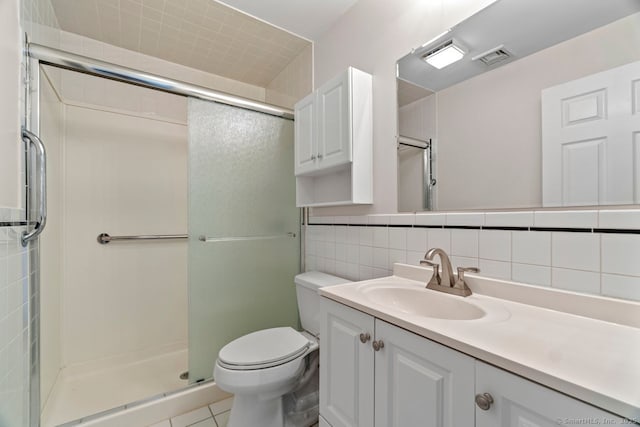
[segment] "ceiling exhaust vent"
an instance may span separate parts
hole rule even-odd
[[[473,61],[479,60],[489,67],[500,62],[502,62],[508,59],[512,56],[505,48],[504,50],[504,45],[499,45],[501,46],[496,47],[478,55],[472,58]]]

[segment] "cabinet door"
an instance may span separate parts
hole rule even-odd
[[[352,156],[351,121],[351,85],[352,69],[348,70],[320,87],[317,92],[318,118],[318,168],[325,169],[351,162]]]
[[[556,427],[560,425],[594,424],[603,425],[622,425],[623,420],[616,416],[510,373],[476,360],[476,394],[489,393],[494,401],[488,410],[483,410],[476,406],[476,427]]]
[[[377,352],[375,358],[375,427],[461,427],[474,425],[474,359],[470,357],[385,322],[375,319],[376,340],[382,340],[385,346]]]
[[[315,136],[315,105],[314,101],[315,97],[313,93],[298,102],[295,106],[295,121],[294,125],[295,133],[295,175],[299,175],[316,169],[316,162],[317,152]]]
[[[371,345],[374,334],[374,322],[373,317],[322,297],[321,306],[320,352],[320,413],[332,427],[373,427],[374,380],[374,353]],[[371,339],[363,343],[360,339],[360,333],[368,333]]]

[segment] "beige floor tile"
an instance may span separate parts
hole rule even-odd
[[[171,423],[172,427],[186,427],[196,423],[212,417],[212,415],[208,407],[204,407],[178,416],[171,419]]]
[[[218,425],[218,427],[226,427],[229,419],[229,416],[230,412],[228,411],[219,414],[215,416],[215,420]]]
[[[209,406],[213,414],[216,415],[230,410],[233,402],[233,397],[231,397],[214,403],[210,405]]]
[[[217,427],[217,425],[213,418],[209,418],[207,419],[190,425],[189,427]]]

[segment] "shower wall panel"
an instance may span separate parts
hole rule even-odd
[[[100,359],[159,353],[187,347],[187,296],[186,285],[187,245],[185,241],[143,241],[113,242],[106,245],[97,244],[96,237],[103,231],[112,235],[183,234],[187,232],[187,146],[186,127],[182,124],[93,108],[66,105],[64,201],[62,336],[63,346],[63,363],[67,366]]]
[[[46,145],[47,153],[48,214],[47,225],[40,239],[40,258],[41,262],[40,289],[42,298],[41,311],[41,406],[44,406],[62,366],[61,351],[61,325],[62,241],[62,146],[64,127],[64,107],[44,73],[41,73],[40,112],[40,135]]]

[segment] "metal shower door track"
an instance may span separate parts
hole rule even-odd
[[[84,73],[166,92],[220,103],[293,120],[295,114],[291,110],[217,91],[207,88],[130,68],[106,62],[29,42],[27,49],[29,57],[37,60],[42,64]]]

